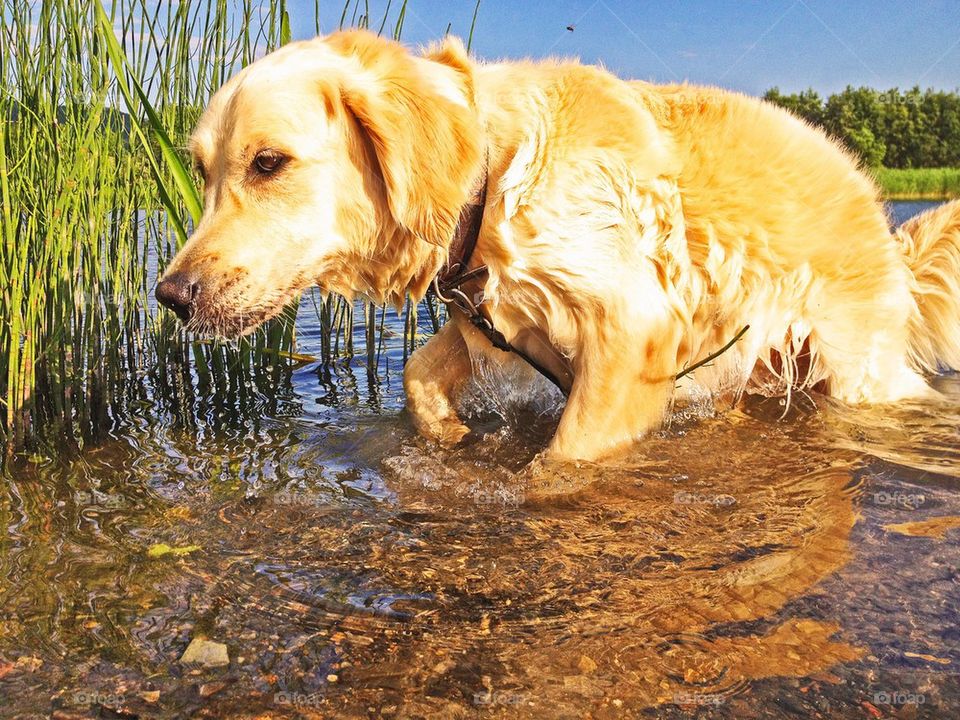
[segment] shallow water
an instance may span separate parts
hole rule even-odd
[[[688,406],[619,465],[540,469],[532,462],[557,423],[558,402],[549,387],[505,399],[495,377],[477,388],[476,438],[448,452],[419,440],[402,410],[401,365],[396,353],[386,352],[378,379],[368,378],[361,359],[326,370],[310,364],[297,369],[280,388],[260,382],[219,392],[197,391],[179,408],[147,403],[132,421],[119,422],[112,438],[68,462],[37,458],[16,468],[0,489],[0,516],[7,530],[0,540],[0,717],[256,717],[886,717],[952,717],[960,706],[960,580],[960,530],[933,518],[960,518],[960,376],[939,378],[943,401],[854,410],[817,396],[798,399],[785,417],[777,399],[751,399],[726,412]],[[204,637],[227,646],[229,666],[210,668],[179,661],[191,640]],[[537,498],[534,490],[559,478],[586,488],[560,499]],[[317,332],[304,311],[300,348],[309,353]],[[151,557],[160,543],[181,551]]]

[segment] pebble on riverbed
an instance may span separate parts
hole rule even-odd
[[[180,659],[182,664],[197,664],[206,667],[217,667],[229,665],[229,658],[226,644],[210,641],[203,638],[194,638],[187,647]]]

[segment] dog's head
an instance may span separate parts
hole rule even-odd
[[[191,139],[191,152],[205,183],[203,216],[189,240],[176,255],[157,286],[156,297],[196,331],[231,336],[246,333],[276,314],[301,290],[316,283],[326,292],[367,295],[379,301],[401,302],[405,293],[422,294],[439,265],[482,163],[480,126],[474,105],[471,66],[461,43],[453,38],[417,57],[399,45],[365,32],[345,32],[310,41],[293,43],[247,67],[214,94]]]

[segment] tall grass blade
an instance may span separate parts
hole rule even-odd
[[[477,0],[474,11],[469,32],[466,48],[468,52],[471,50],[475,28],[479,11],[481,0]]]
[[[281,12],[280,41],[280,46],[288,44],[291,40],[290,18],[287,9],[284,7]]]
[[[100,2],[94,2],[99,25],[120,89],[128,108],[133,126],[146,146],[144,151],[151,157],[151,165],[167,210],[173,220],[182,241],[186,241],[186,234],[177,208],[172,202],[169,190],[165,187],[158,166],[140,124],[130,91],[125,79],[129,65],[126,57],[115,36],[112,24]],[[195,224],[199,223],[202,213],[202,206],[199,194],[190,174],[173,146],[161,120],[139,82],[131,71],[130,81],[148,118],[152,132],[174,181],[175,186]]]

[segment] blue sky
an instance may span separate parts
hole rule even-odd
[[[482,0],[472,50],[487,59],[556,55],[577,57],[586,62],[601,63],[622,76],[663,82],[680,80],[717,85],[757,94],[775,85],[788,92],[812,87],[825,94],[852,84],[882,88],[919,86],[952,89],[960,88],[960,0],[703,0],[696,2],[589,0]],[[466,37],[475,5],[474,0],[409,0],[402,40],[415,45],[443,36],[450,22],[453,33]],[[301,38],[313,36],[313,0],[288,0],[293,36]],[[336,30],[343,8],[341,0],[320,0],[323,32]],[[378,26],[387,0],[369,0],[372,24]],[[392,17],[403,0],[393,0]]]

